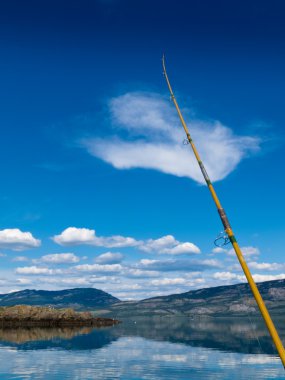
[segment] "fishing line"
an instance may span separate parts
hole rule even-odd
[[[253,333],[253,337],[257,340],[259,347],[261,351],[261,353],[265,353],[263,349],[262,348],[261,343],[259,339],[257,333],[256,335],[255,329],[254,329],[252,320],[248,311],[245,310],[245,312],[249,320],[251,328]],[[240,296],[241,301],[243,301],[243,299],[239,285],[240,284],[237,284],[237,288]],[[246,306],[245,302],[244,305]]]
[[[196,148],[183,117],[174,94],[166,71],[165,58],[163,54],[162,60],[163,72],[170,94],[171,99],[176,109],[181,123],[186,135],[189,145],[192,149],[201,171],[212,197],[224,228],[224,231],[232,245],[249,285],[253,295],[265,322],[279,355],[285,370],[285,351],[281,340],[276,329],[265,304],[262,298],[253,278],[245,260],[225,212],[215,191],[212,183]]]

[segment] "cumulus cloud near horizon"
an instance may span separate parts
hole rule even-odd
[[[161,273],[164,272],[175,272],[186,271],[193,272],[211,270],[222,267],[222,263],[217,260],[212,259],[198,260],[192,260],[178,259],[180,260],[174,259],[163,260],[141,259],[136,266],[137,269],[142,269],[142,270],[146,269],[150,271],[157,271]]]
[[[148,93],[130,92],[112,99],[109,104],[109,109],[111,120],[116,129],[116,133],[112,136],[88,138],[81,140],[81,145],[92,155],[103,160],[118,169],[126,169],[137,168],[152,169],[180,177],[188,177],[204,185],[204,180],[190,148],[182,143],[185,138],[184,132],[180,125],[173,105],[158,94]],[[212,181],[218,181],[230,174],[245,157],[259,150],[260,146],[260,139],[256,137],[235,135],[232,129],[217,121],[196,120],[189,122],[191,134],[195,141],[209,175]],[[123,139],[120,134],[121,130],[125,134]],[[185,110],[185,115],[189,114],[189,110]]]
[[[79,257],[72,253],[53,253],[55,254],[50,254],[42,256],[41,258],[37,260],[32,260],[35,262],[40,262],[52,264],[63,264],[76,263],[80,260]]]
[[[122,272],[123,268],[124,269],[122,265],[120,264],[100,264],[97,263],[93,264],[84,264],[75,266],[74,269],[77,271],[88,272],[105,273],[111,273]]]
[[[18,274],[29,275],[37,275],[41,274],[46,275],[63,274],[63,272],[59,269],[52,269],[45,267],[31,266],[27,266],[29,267],[20,267],[16,268],[15,272]]]
[[[56,243],[63,246],[89,245],[110,248],[115,248],[134,247],[147,253],[154,253],[172,255],[187,255],[200,254],[201,252],[200,248],[192,242],[181,242],[175,239],[174,235],[165,235],[158,239],[136,240],[135,238],[116,235],[105,237],[98,237],[95,230],[86,228],[68,227],[59,234],[52,237],[52,240]],[[117,260],[121,261],[123,257],[120,253],[113,253],[107,252],[96,258],[95,261],[110,261]]]
[[[95,230],[86,228],[68,227],[60,234],[51,238],[56,243],[63,246],[82,245],[91,245],[105,247],[109,248],[128,247],[132,247],[138,245],[140,242],[130,237],[124,237],[119,235],[115,235],[110,237],[98,237]]]
[[[12,228],[14,229],[6,229],[0,230],[0,248],[9,249],[16,251],[21,251],[33,248],[37,248],[41,245],[41,241],[40,240],[35,238],[31,233],[32,232],[24,232],[17,228]]]
[[[248,257],[258,256],[260,254],[260,250],[256,247],[248,246],[244,246],[246,247],[241,247],[241,249],[243,256]],[[235,256],[236,254],[233,248],[232,248],[226,253],[230,256]]]
[[[248,283],[244,274],[239,274],[231,272],[215,272],[212,277],[217,280],[230,282],[232,282],[230,281]],[[271,275],[265,274],[258,274],[256,273],[252,275],[254,280],[257,282],[261,282],[268,281],[276,280],[285,279],[285,275],[284,273],[276,274],[269,274]]]
[[[160,238],[156,239],[149,239],[139,245],[138,248],[143,251],[147,253],[156,252],[160,254],[178,255],[183,254],[198,254],[202,252],[199,247],[193,243],[189,242],[181,242],[175,239],[174,235],[165,235]]]
[[[116,264],[121,263],[124,257],[121,253],[117,252],[107,252],[100,255],[95,258],[95,262],[99,264]]]

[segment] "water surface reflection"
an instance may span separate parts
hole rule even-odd
[[[284,379],[284,371],[279,359],[274,354],[273,346],[261,320],[257,319],[249,323],[248,319],[206,319],[192,320],[185,318],[140,318],[125,320],[121,324],[109,328],[97,329],[84,328],[14,329],[0,330],[0,350],[1,354],[0,375],[2,380],[23,379],[55,380],[64,379],[127,379],[144,379],[148,380],[167,379],[179,380],[183,379],[206,380],[237,379],[241,380],[260,379]],[[284,328],[280,333],[284,338]]]
[[[247,318],[206,318],[192,319],[181,317],[170,317],[157,318],[141,318],[130,319],[120,325],[112,332],[119,337],[122,336],[139,336],[147,339],[151,339],[176,343],[181,343],[189,345],[209,348],[232,352],[249,353],[257,353],[276,354],[275,347],[262,319],[258,317],[249,319]],[[281,339],[285,340],[285,320],[279,319],[274,322],[278,328]]]

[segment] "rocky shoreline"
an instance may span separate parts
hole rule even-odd
[[[39,307],[23,305],[18,305],[16,306],[0,308],[0,328],[15,327],[78,327],[82,326],[99,327],[112,326],[121,322],[111,318],[104,318],[98,317],[94,318],[90,312],[77,312],[72,309],[56,309],[49,307]]]

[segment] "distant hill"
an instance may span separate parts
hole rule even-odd
[[[116,303],[120,303],[119,299],[101,290],[90,288],[76,288],[58,291],[32,290],[26,289],[26,290],[0,295],[0,306],[24,305],[41,306],[50,306],[58,308],[72,308],[78,310],[92,310],[95,308],[104,308]]]
[[[73,308],[76,310],[92,310],[101,316],[107,316],[117,318],[139,316],[172,315],[197,316],[244,316],[258,314],[258,309],[250,290],[248,284],[238,284],[234,285],[214,287],[195,290],[184,293],[151,298],[138,301],[132,301],[124,302],[101,290],[90,288],[79,288],[57,291],[35,290],[26,290],[0,295],[0,306],[24,305],[41,306],[51,306],[57,308]],[[277,280],[260,283],[257,285],[267,306],[273,315],[285,316],[285,280]]]
[[[185,293],[151,298],[140,301],[134,302],[133,301],[116,303],[103,311],[97,310],[98,315],[120,317],[152,315],[171,315],[200,316],[204,315],[209,316],[243,316],[258,314],[259,312],[249,287],[248,284],[237,284],[235,285],[214,287],[190,291]],[[257,285],[267,306],[274,315],[285,316],[285,280],[277,280],[260,283]]]

